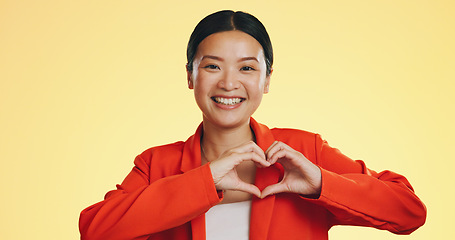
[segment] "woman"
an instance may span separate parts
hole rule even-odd
[[[368,169],[362,161],[353,161],[331,147],[316,134],[292,129],[270,129],[250,118],[260,104],[263,94],[268,92],[273,62],[271,42],[263,25],[253,16],[243,12],[221,11],[205,17],[196,27],[190,38],[187,50],[187,69],[188,87],[194,91],[196,101],[203,114],[203,121],[194,135],[186,141],[148,149],[135,159],[135,167],[118,188],[108,193],[103,201],[87,208],[80,214],[81,239],[327,239],[330,227],[337,224],[369,226],[399,234],[409,234],[424,223],[426,215],[425,207],[415,194],[409,182],[402,176],[389,171],[378,173]]]

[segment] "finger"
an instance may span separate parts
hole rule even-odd
[[[271,164],[265,160],[266,159],[259,155],[255,152],[246,152],[242,153],[235,153],[223,158],[219,160],[210,162],[210,166],[212,174],[214,180],[220,181],[227,173],[236,167],[236,166],[245,161],[252,161],[258,166],[265,167],[269,167]]]
[[[291,160],[295,163],[294,164],[302,157],[304,157],[303,154],[300,153],[296,151],[290,147],[286,145],[282,146],[280,146],[278,151],[274,152],[273,155],[269,156],[267,160],[268,161],[272,164],[276,164],[274,163],[279,162],[281,163],[284,159]]]
[[[294,150],[287,145],[282,142],[278,141],[277,141],[273,143],[266,152],[266,157],[269,162],[273,155],[274,155],[278,152],[284,150]],[[275,160],[272,164],[273,164],[277,161]]]
[[[274,148],[275,145],[278,144],[279,141],[274,141],[268,148],[265,152],[265,155],[268,156],[268,154],[272,148]]]
[[[257,153],[262,159],[266,160],[266,156],[263,150],[254,142],[253,143],[253,151]]]
[[[236,189],[232,189],[235,190],[237,190],[249,193],[254,195],[258,197],[259,198],[261,198],[261,193],[257,186],[243,182],[242,180],[238,185]]]
[[[269,156],[267,161],[271,164],[274,164],[279,160],[283,158],[288,157],[289,153],[287,150],[288,149],[280,148],[278,151],[274,152],[273,153],[270,157]]]
[[[235,166],[239,165],[240,163],[244,161],[251,160],[257,164],[258,164],[264,167],[269,167],[271,164],[267,161],[263,157],[259,155],[255,152],[248,152],[244,153],[238,154],[238,159],[236,163],[235,162]]]
[[[263,158],[266,159],[266,157],[264,152],[254,141],[250,141],[246,143],[232,149],[231,148],[231,152],[238,153],[250,152],[254,152],[256,153]]]
[[[267,186],[265,189],[264,188],[261,194],[261,198],[264,198],[270,195],[271,195],[283,192],[287,192],[287,187],[286,189],[285,185],[280,182],[280,183],[275,184]]]

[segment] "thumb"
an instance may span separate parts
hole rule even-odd
[[[261,196],[261,198],[264,198],[270,195],[276,194],[279,193],[287,191],[285,185],[281,183],[277,183],[277,184],[270,185],[263,189]]]
[[[257,186],[250,184],[248,184],[244,182],[240,182],[236,189],[233,190],[237,190],[249,193],[254,195],[258,197],[259,198],[261,197],[261,193]]]

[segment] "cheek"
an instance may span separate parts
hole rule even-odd
[[[205,78],[199,74],[197,75],[195,75],[193,79],[194,79],[194,87],[195,91],[201,91],[204,87],[206,85],[205,82]]]
[[[266,80],[266,77],[258,74],[258,75],[253,78],[248,79],[248,81],[245,81],[245,83],[250,91],[256,92],[263,93],[264,88]]]
[[[196,100],[200,100],[206,97],[209,93],[213,84],[212,85],[213,80],[209,78],[205,75],[208,75],[201,72],[196,76],[194,76],[194,92]]]
[[[201,85],[200,82],[196,83],[195,82],[194,90],[194,94],[197,101],[199,97],[200,99],[201,97],[206,94],[204,94],[205,91],[202,83]]]

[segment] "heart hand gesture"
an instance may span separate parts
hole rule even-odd
[[[285,192],[295,193],[308,196],[319,196],[322,184],[320,169],[306,158],[303,154],[293,149],[287,145],[276,140],[264,153],[261,148],[253,142],[249,142],[227,151],[222,154],[217,160],[210,162],[211,173],[217,190],[238,190],[253,194],[260,198],[264,198],[269,195]],[[246,183],[237,176],[236,166],[245,161],[254,161],[257,167],[268,167],[278,162],[284,167],[284,178],[278,183],[268,186],[261,192],[255,185]]]

